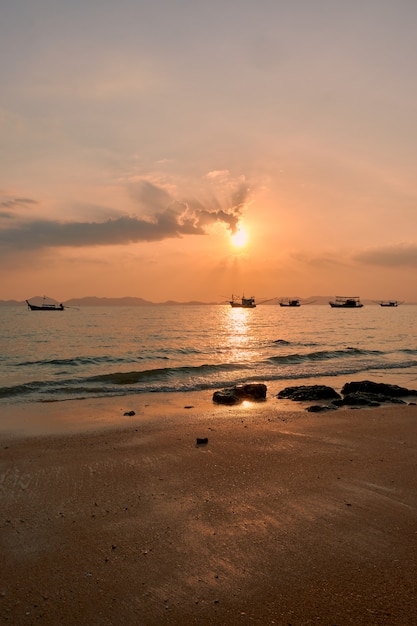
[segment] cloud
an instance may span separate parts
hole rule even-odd
[[[233,233],[237,228],[246,202],[248,191],[247,186],[240,182],[232,187],[224,208],[213,195],[208,202],[204,203],[198,200],[177,200],[163,185],[156,185],[144,179],[129,185],[129,191],[140,211],[140,215],[121,215],[115,211],[109,216],[108,209],[105,219],[75,220],[66,222],[41,218],[29,220],[20,218],[19,223],[0,229],[0,246],[10,251],[32,251],[41,249],[63,247],[81,247],[111,245],[122,245],[141,242],[151,242],[191,235],[206,235],[211,225],[221,223]],[[0,205],[7,209],[36,203],[28,198],[16,198],[3,201]],[[3,217],[12,218],[10,210],[5,210]]]
[[[18,207],[19,208],[25,208],[29,205],[37,204],[37,201],[29,198],[12,198],[10,199],[0,200],[0,207],[10,209]]]
[[[26,209],[32,205],[36,205],[38,201],[28,198],[23,198],[19,197],[13,198],[7,197],[3,197],[3,199],[0,198],[0,219],[7,219],[7,220],[15,218],[18,214],[20,209]]]
[[[101,222],[69,222],[63,223],[45,220],[38,220],[27,222],[16,227],[0,231],[0,244],[13,249],[30,250],[51,247],[61,247],[66,246],[75,247],[126,244],[136,242],[144,242],[157,241],[167,238],[178,237],[184,234],[203,234],[202,229],[186,220],[180,225],[176,212],[168,209],[152,221],[126,216]]]
[[[39,219],[22,223],[14,227],[0,230],[0,244],[10,249],[23,250],[31,250],[52,247],[70,246],[74,247],[127,244],[138,242],[149,242],[189,235],[202,235],[207,233],[207,227],[216,222],[222,222],[232,230],[236,227],[238,216],[221,211],[190,210],[187,206],[179,203],[174,203],[168,208],[150,218],[142,219],[136,216],[124,216],[104,221],[80,222],[62,222]]]
[[[129,191],[131,196],[148,214],[153,213],[162,213],[174,200],[169,193],[165,189],[146,180],[142,180],[140,181],[129,185]]]
[[[396,268],[399,267],[406,267],[417,268],[417,244],[409,244],[401,243],[396,245],[384,246],[363,251],[355,255],[354,259],[365,264]]]
[[[186,216],[191,221],[203,228],[207,227],[215,222],[223,222],[232,232],[236,230],[248,197],[248,185],[241,181],[235,182],[230,180],[230,174],[226,171],[209,173],[206,177],[211,178],[212,173],[217,180],[221,176],[223,185],[222,195],[228,194],[228,198],[222,204],[213,192],[206,201],[196,198],[190,198],[186,196],[179,199],[174,197],[173,192],[169,192],[167,188],[153,183],[147,180],[141,180],[129,185],[130,196],[137,202],[146,215],[159,215],[168,208],[174,209]]]

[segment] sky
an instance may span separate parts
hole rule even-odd
[[[358,295],[363,298],[417,301],[417,79],[416,0],[210,0],[4,0],[0,7],[0,299],[22,299],[44,294],[59,301],[86,296],[112,297],[135,296],[154,301],[223,301],[234,293],[258,298],[323,295]]]

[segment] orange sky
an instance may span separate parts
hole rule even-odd
[[[81,296],[136,296],[159,302],[167,299],[216,301],[244,292],[258,297],[358,294],[363,298],[417,301],[416,125],[415,121],[417,45],[415,39],[417,6],[405,0],[340,3],[329,0],[282,2],[235,3],[168,0],[138,3],[127,0],[88,3],[16,0],[0,11],[0,80],[3,87],[0,109],[0,299],[21,299],[46,294],[60,301]],[[249,235],[246,246],[234,247],[230,235],[242,224]]]

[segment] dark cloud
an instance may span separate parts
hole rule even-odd
[[[167,210],[154,221],[141,220],[136,217],[122,217],[101,222],[72,222],[64,223],[42,220],[27,222],[16,227],[0,231],[0,243],[10,248],[30,249],[69,246],[75,247],[125,244],[142,241],[156,241],[189,233],[202,234],[201,229],[195,227],[187,221],[182,226],[178,222],[175,211]]]
[[[23,249],[27,250],[50,247],[72,246],[76,247],[125,244],[137,242],[148,242],[190,235],[201,235],[206,233],[206,226],[215,222],[223,222],[230,227],[236,219],[220,212],[195,214],[189,215],[185,212],[179,213],[176,207],[171,207],[161,213],[152,220],[148,220],[126,216],[101,222],[69,222],[63,223],[44,220],[39,220],[22,223],[15,227],[0,230],[0,245],[15,249]]]
[[[246,204],[247,204],[249,190],[247,184],[242,183],[234,191],[228,201],[226,207],[222,207],[216,196],[212,195],[207,206],[197,200],[187,200],[186,204],[190,211],[196,216],[201,227],[205,228],[216,222],[220,222],[226,225],[232,233],[236,232]]]
[[[136,200],[145,216],[117,216],[104,220],[61,222],[42,219],[20,222],[11,228],[0,229],[0,245],[10,250],[32,250],[45,248],[69,246],[74,247],[128,244],[138,242],[149,242],[189,235],[203,235],[207,233],[207,228],[214,223],[223,223],[232,233],[236,230],[245,202],[247,191],[246,187],[239,187],[231,198],[229,207],[220,209],[217,203],[215,210],[198,201],[189,202],[176,200],[165,190],[144,180],[131,187],[131,194]],[[23,202],[34,202],[27,199],[15,199],[14,203]]]
[[[355,260],[367,264],[385,267],[406,267],[417,268],[417,244],[399,244],[390,246],[376,248],[364,251],[355,255]]]
[[[211,195],[207,203],[202,202],[198,199],[187,199],[180,201],[172,197],[166,190],[146,181],[140,181],[130,186],[130,193],[147,215],[159,215],[169,207],[187,216],[189,220],[203,229],[216,222],[223,222],[232,232],[236,231],[248,194],[248,188],[246,184],[240,184],[231,195],[224,208],[215,196]]]

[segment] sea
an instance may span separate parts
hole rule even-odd
[[[417,306],[404,304],[397,307],[364,306],[360,309],[336,309],[322,305],[303,305],[297,308],[264,304],[252,309],[233,308],[227,305],[167,305],[67,308],[61,312],[30,311],[24,306],[1,306],[0,311],[0,406],[116,396],[217,390],[246,382],[264,382],[272,395],[289,385],[327,384],[340,391],[344,383],[356,380],[371,380],[396,384],[413,389],[417,389]]]

